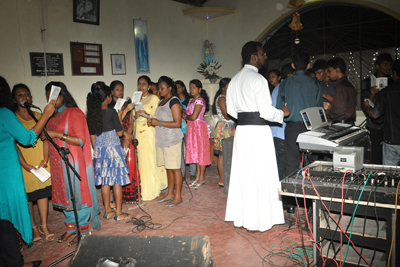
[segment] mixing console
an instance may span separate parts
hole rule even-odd
[[[361,197],[361,201],[372,203],[376,201],[377,203],[394,205],[395,203],[397,185],[400,181],[400,167],[364,164],[364,168],[354,173],[347,172],[344,182],[344,198],[350,200],[357,200],[365,183],[368,182]],[[342,198],[342,185],[344,173],[333,171],[332,162],[328,162],[316,161],[302,170],[308,169],[309,175],[316,189],[321,197]],[[297,172],[291,174],[282,181],[282,191],[287,192],[294,193],[295,189],[300,198],[303,194],[302,185],[303,175],[301,171],[296,180]],[[307,176],[304,180],[305,195],[317,196]],[[399,198],[398,203],[400,204]]]

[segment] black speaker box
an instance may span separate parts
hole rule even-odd
[[[223,162],[223,166],[224,186],[224,194],[228,194],[229,189],[230,177],[232,161],[234,137],[230,137],[222,140]]]
[[[211,256],[211,251],[209,237],[205,236],[112,236],[90,235],[81,240],[72,258],[69,266],[83,266],[87,267],[91,266],[95,267],[101,258],[132,258],[136,260],[135,267],[150,266],[163,267],[161,266],[187,267],[191,266],[212,267],[213,263]]]

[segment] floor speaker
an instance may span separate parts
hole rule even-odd
[[[222,140],[223,161],[223,165],[224,185],[224,193],[227,194],[229,190],[230,175],[231,169],[232,160],[233,150],[234,137],[230,137]]]
[[[136,262],[134,267],[151,266],[155,266],[160,267],[164,266],[185,267],[193,266],[194,267],[213,267],[213,262],[211,255],[211,251],[209,237],[205,236],[113,236],[91,235],[83,238],[77,248],[75,253],[72,258],[69,266],[96,266],[100,259],[109,258],[133,258]]]

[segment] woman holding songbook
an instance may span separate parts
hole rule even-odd
[[[135,136],[138,140],[138,146],[137,148],[138,152],[140,177],[141,179],[141,191],[142,199],[146,201],[148,200],[152,200],[159,196],[161,191],[167,187],[167,172],[163,166],[157,166],[156,161],[155,129],[155,128],[147,125],[147,118],[139,114],[144,114],[153,118],[157,118],[155,112],[160,99],[156,95],[148,93],[151,83],[150,77],[144,75],[139,77],[137,87],[138,85],[138,91],[142,92],[141,102],[144,110],[137,111],[135,115],[136,120],[135,121]]]
[[[118,115],[115,109],[107,108],[112,99],[112,93],[110,88],[103,82],[96,82],[91,87],[91,91],[87,96],[87,121],[89,129],[90,137],[93,148],[93,159],[96,185],[101,185],[101,192],[104,204],[105,210],[103,217],[107,220],[113,218],[118,222],[129,218],[129,214],[122,212],[122,187],[131,183],[128,174],[128,169],[125,160],[126,154],[121,145],[118,136],[122,136],[124,131],[121,122],[121,115]],[[110,204],[110,194],[111,186],[113,189],[116,208],[114,212]]]
[[[17,146],[25,184],[32,223],[33,239],[33,245],[40,245],[43,241],[42,234],[44,234],[46,240],[50,241],[54,240],[54,235],[49,230],[47,226],[48,208],[48,199],[51,195],[52,188],[51,183],[51,179],[46,180],[43,184],[30,170],[43,167],[50,173],[50,168],[48,162],[49,158],[48,151],[48,142],[43,133],[34,146],[25,146],[18,143]],[[17,118],[27,130],[32,129],[36,122],[29,113],[27,108],[22,106],[23,101],[32,104],[32,97],[30,89],[24,84],[18,84],[13,87],[12,92],[14,111]],[[36,201],[37,203],[40,219],[40,224],[36,226],[34,215],[33,202]],[[38,112],[33,112],[35,117],[39,120],[42,114]]]
[[[136,169],[136,161],[134,157],[134,147],[132,143],[133,135],[133,119],[131,110],[134,108],[135,104],[131,103],[129,104],[126,100],[121,110],[117,113],[123,113],[121,117],[121,122],[123,127],[124,133],[120,138],[121,146],[128,152],[125,158],[129,171],[129,176],[131,183],[123,187],[122,188],[122,203],[135,203],[138,198],[138,185],[140,185],[140,177],[139,173]],[[110,84],[110,88],[112,91],[112,100],[108,107],[113,109],[118,99],[125,97],[124,96],[124,85],[121,81],[115,80]],[[115,210],[115,203],[111,202],[111,208]],[[138,180],[137,175],[139,178]]]
[[[49,121],[46,127],[51,138],[60,147],[64,147],[69,150],[68,159],[79,175],[81,180],[69,168],[69,173],[73,187],[73,192],[75,196],[76,206],[80,231],[83,236],[89,234],[89,219],[91,219],[93,228],[99,230],[101,226],[99,216],[100,211],[94,179],[94,175],[90,142],[89,133],[84,113],[78,108],[74,99],[67,89],[66,85],[61,82],[50,82],[45,87],[47,99],[49,98],[52,86],[62,88],[56,102],[56,112]],[[67,167],[55,147],[49,143],[49,151],[52,186],[52,202],[54,207],[63,210],[65,217],[66,231],[62,236],[58,238],[58,243],[66,242],[71,236],[76,234],[77,227],[71,199],[71,193],[68,181]],[[77,244],[77,236],[67,245],[74,246]]]
[[[177,96],[175,84],[171,78],[165,76],[161,76],[158,81],[159,92],[162,99],[158,104],[155,113],[157,118],[148,118],[147,125],[155,127],[156,133],[155,143],[156,149],[157,166],[164,166],[167,171],[168,187],[168,193],[162,198],[157,201],[160,203],[167,202],[166,207],[173,207],[182,203],[181,193],[182,189],[181,157],[181,155],[183,134],[180,128],[181,126],[181,106],[179,98]]]
[[[32,243],[32,221],[30,215],[27,196],[18,153],[15,143],[16,142],[26,146],[31,146],[35,145],[37,138],[41,132],[45,124],[54,112],[55,105],[55,101],[51,101],[44,110],[43,114],[36,124],[31,129],[27,130],[19,121],[12,111],[12,105],[13,103],[9,85],[3,77],[0,77],[0,145],[1,149],[0,158],[0,168],[1,172],[0,179],[0,202],[2,205],[0,209],[0,262],[6,266],[40,266],[41,261],[37,261],[24,264],[17,236],[17,231],[20,233],[22,238],[28,245]]]

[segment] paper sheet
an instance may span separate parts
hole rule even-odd
[[[50,101],[55,100],[57,101],[57,99],[61,90],[61,88],[56,86],[52,85],[49,99],[48,103],[50,103]]]

